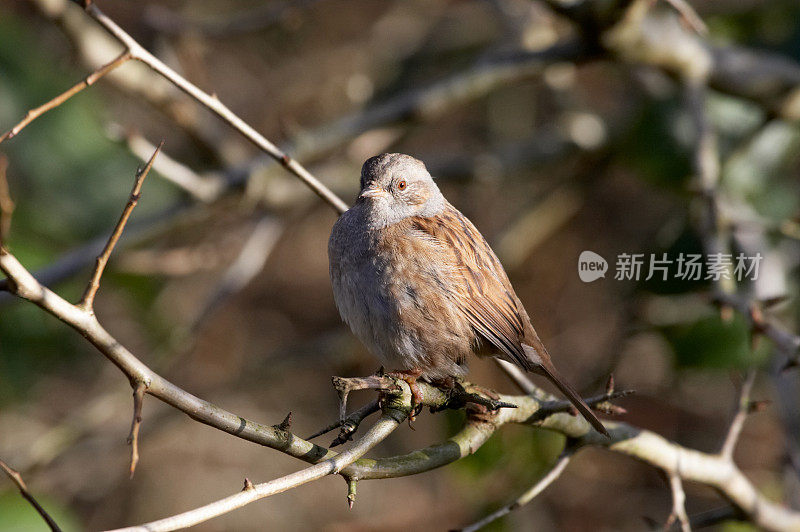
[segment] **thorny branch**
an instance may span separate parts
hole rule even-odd
[[[685,508],[685,501],[686,497],[681,478],[678,473],[668,474],[669,483],[672,495],[673,504],[671,513],[664,528],[666,530],[670,529],[676,521],[679,525],[682,532],[691,532],[691,527],[689,518]]]
[[[367,433],[364,437],[348,450],[310,467],[271,481],[255,485],[245,485],[245,489],[226,498],[184,513],[141,525],[117,530],[117,532],[130,531],[162,532],[186,528],[205,521],[274,494],[280,493],[331,474],[337,474],[391,434],[402,422],[410,411],[401,403],[384,409],[384,414]],[[410,390],[404,393],[410,395]]]
[[[584,420],[565,413],[557,413],[541,420],[536,414],[542,407],[542,400],[533,396],[509,396],[498,394],[498,400],[517,405],[517,409],[505,408],[480,419],[470,419],[460,431],[445,442],[402,456],[354,462],[340,471],[350,481],[411,475],[443,466],[474,452],[500,427],[507,423],[531,424],[560,432],[576,440],[578,446],[597,445],[639,459],[669,472],[680,471],[681,478],[704,483],[714,487],[747,515],[756,524],[770,530],[784,529],[788,526],[800,526],[800,515],[764,499],[733,464],[717,455],[711,455],[684,448],[653,433],[621,423],[606,422],[611,434],[610,440],[595,434]],[[9,252],[0,255],[0,269],[11,279],[15,294],[36,304],[80,332],[129,377],[140,380],[148,385],[147,392],[187,414],[194,419],[244,439],[267,446],[312,463],[324,461],[338,455],[333,451],[313,444],[287,431],[249,421],[198,398],[179,388],[148,368],[106,331],[94,316],[69,303],[38,283]],[[448,396],[439,389],[420,383],[424,406],[440,407],[448,403]],[[545,401],[553,401],[552,397],[541,394]]]
[[[90,281],[78,306],[93,313],[93,305],[95,297],[100,285],[100,280],[113,250],[120,238],[130,216],[140,198],[142,185],[163,145],[163,140],[153,153],[146,165],[138,170],[136,174],[134,184],[127,203],[118,221],[101,254],[97,257],[95,267]]]
[[[20,131],[37,118],[48,111],[60,105],[84,89],[92,85],[101,78],[107,74],[132,58],[131,54],[126,51],[110,62],[102,66],[93,72],[83,80],[66,91],[37,108],[28,111],[25,116],[21,121],[0,137],[0,143],[17,135]]]
[[[146,388],[144,383],[138,382],[134,388],[133,395],[133,414],[130,432],[128,442],[131,446],[130,478],[133,478],[139,460],[138,443],[138,437],[142,420],[142,411],[144,395]]]
[[[8,477],[17,487],[20,493],[34,508],[45,521],[53,532],[60,532],[61,530],[57,524],[38,502],[30,493],[20,473],[9,466],[2,460],[0,460],[0,467]]]
[[[41,106],[28,112],[23,120],[0,138],[0,142],[14,136],[23,128],[43,113],[60,105],[71,97],[130,59],[136,60],[144,64],[218,116],[260,149],[264,151],[302,181],[340,214],[347,209],[347,204],[314,176],[303,166],[285,153],[259,133],[221,102],[216,96],[206,93],[180,75],[148,51],[113,21],[104,14],[94,2],[78,2],[90,16],[125,47],[125,51],[114,60],[93,72],[88,77],[65,92]]]
[[[149,52],[113,21],[109,18],[93,2],[84,5],[86,12],[125,47],[132,58],[143,63],[207,108],[235,129],[256,146],[268,154],[301,180],[340,214],[348,208],[346,203],[321,182],[296,160],[290,157],[234,113],[215,96],[206,93],[180,75]]]
[[[607,422],[612,435],[610,442],[596,437],[585,422],[553,406],[559,403],[537,389],[523,376],[515,375],[516,382],[531,393],[526,396],[498,396],[489,399],[516,405],[516,409],[504,408],[478,418],[470,417],[463,428],[446,442],[404,456],[373,460],[355,460],[391,431],[402,419],[385,420],[386,414],[354,448],[342,454],[312,444],[295,436],[283,428],[256,424],[195,397],[152,372],[103,328],[89,309],[70,304],[43,286],[6,250],[0,250],[0,268],[10,280],[9,288],[15,295],[31,301],[79,331],[134,382],[140,383],[144,391],[187,413],[194,419],[242,438],[268,446],[317,465],[284,478],[256,486],[248,485],[243,493],[200,509],[151,524],[158,529],[171,529],[204,520],[257,499],[301,484],[330,473],[340,473],[348,479],[350,497],[355,495],[355,482],[360,479],[383,478],[412,474],[442,466],[475,451],[493,433],[505,423],[531,424],[558,431],[574,439],[577,449],[586,445],[597,445],[642,460],[663,470],[670,479],[697,481],[713,486],[743,514],[765,529],[800,528],[799,514],[763,499],[725,453],[712,455],[686,449],[655,434],[623,423]],[[247,125],[214,97],[201,91],[150,54],[90,2],[83,2],[87,12],[126,47],[126,51],[108,66],[132,58],[144,63],[211,110],[291,171],[340,212],[347,206],[307,171]],[[435,408],[449,405],[450,399],[440,390],[422,384],[424,404]],[[719,70],[731,66],[712,58],[710,70],[712,83],[721,78]],[[101,69],[66,93],[82,90],[107,72],[89,82]],[[45,112],[69,97],[50,105],[62,95],[32,112]],[[620,41],[605,41],[611,51]],[[600,402],[612,399],[608,392]],[[479,397],[485,391],[476,389],[474,393]],[[138,416],[135,412],[131,435]],[[739,431],[732,426],[729,435]]]
[[[721,448],[720,454],[729,460],[733,460],[733,454],[745,421],[748,414],[752,412],[753,406],[750,397],[751,392],[755,379],[755,370],[750,370],[742,382],[737,405],[736,413],[731,423],[727,434]]]

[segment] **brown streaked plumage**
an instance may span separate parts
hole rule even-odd
[[[389,369],[412,372],[430,380],[465,375],[468,356],[485,352],[480,346],[492,348],[492,354],[550,379],[597,430],[605,434],[606,430],[582,399],[563,379],[552,364],[549,354],[536,333],[500,262],[482,235],[466,217],[446,201],[422,163],[410,156],[399,154],[383,154],[367,160],[362,168],[361,193],[357,202],[334,225],[329,242],[330,271],[336,304],[344,320],[367,347]]]

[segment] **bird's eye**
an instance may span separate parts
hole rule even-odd
[[[407,184],[406,180],[400,180],[397,184],[397,189],[401,191],[406,189],[407,188]]]

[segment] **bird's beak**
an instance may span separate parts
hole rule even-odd
[[[384,197],[388,195],[386,191],[379,187],[375,186],[364,189],[360,194],[359,198],[375,198]]]

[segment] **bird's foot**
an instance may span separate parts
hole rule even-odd
[[[422,370],[418,369],[411,369],[409,370],[398,370],[386,373],[386,376],[402,380],[408,384],[411,394],[411,410],[408,419],[409,427],[414,430],[412,423],[416,418],[417,413],[422,409],[423,396],[418,386],[417,379],[422,375]]]

